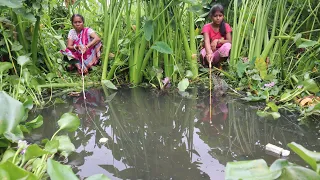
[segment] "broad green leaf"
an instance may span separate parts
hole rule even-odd
[[[279,107],[273,102],[270,102],[266,105],[269,107],[270,107],[273,112],[278,112]]]
[[[19,8],[23,7],[23,0],[1,0],[0,2],[0,6],[6,6],[10,8]]]
[[[283,168],[292,165],[287,161],[289,160],[283,159],[278,159],[272,163],[269,169],[272,171],[281,171]]]
[[[23,138],[23,135],[19,127],[19,123],[22,122],[26,112],[24,108],[22,103],[9,96],[6,92],[2,91],[0,91],[0,104],[5,105],[0,107],[0,135],[4,134],[9,140],[16,141]]]
[[[261,79],[265,79],[265,78],[267,75],[267,63],[263,60],[265,59],[260,58],[257,58],[255,62],[255,68],[259,71]]]
[[[281,117],[279,116],[281,116],[279,112],[272,112],[262,111],[258,110],[257,113],[258,116],[262,117],[266,117],[271,115],[274,119],[277,119]]]
[[[295,34],[297,35],[295,36],[293,41],[295,42],[295,43],[301,39],[302,35],[301,33],[297,33],[299,34]]]
[[[9,160],[11,158],[13,158],[16,152],[17,151],[15,151],[12,149],[7,149],[2,156],[2,158],[0,164],[5,162]]]
[[[58,151],[61,152],[62,155],[66,157],[71,153],[74,151],[75,151],[75,147],[72,143],[69,137],[65,135],[61,135],[63,136],[58,136],[54,137],[53,141],[54,140],[58,140],[59,142],[59,144]]]
[[[23,47],[19,42],[15,41],[12,45],[11,51],[12,50],[13,51],[18,51],[22,49]]]
[[[189,6],[188,10],[191,12],[197,13],[201,11],[203,7],[204,6],[202,6],[198,4],[198,5]]]
[[[46,75],[46,79],[50,82],[53,81],[51,80],[57,76],[53,73],[49,73]]]
[[[37,177],[31,173],[17,166],[11,162],[9,161],[3,162],[5,163],[0,164],[0,179],[3,180],[7,179],[10,180],[16,180],[20,179],[27,180],[37,180]]]
[[[52,140],[47,142],[46,142],[45,146],[45,150],[53,154],[54,154],[58,151],[59,145],[59,140]]]
[[[179,91],[184,91],[188,88],[189,84],[189,80],[186,78],[185,78],[178,83],[178,87]]]
[[[145,38],[147,41],[150,41],[151,37],[153,33],[153,25],[152,27],[153,21],[151,20],[149,20],[145,22],[144,29],[143,28],[144,32]]]
[[[308,150],[299,144],[293,142],[288,144],[288,147],[301,157],[305,162],[309,164],[312,168],[313,169],[318,173],[320,172],[320,153],[311,151]]]
[[[78,117],[74,114],[70,113],[64,113],[61,117],[59,121],[58,120],[58,124],[61,130],[66,130],[71,132],[76,131],[80,124],[80,121]]]
[[[298,166],[286,166],[282,171],[282,173],[279,179],[280,180],[319,180],[320,178],[320,174],[319,176],[316,172],[304,167]]]
[[[231,180],[232,179],[246,179],[246,180],[250,179],[254,180],[255,179],[273,179],[278,176],[278,172],[270,172],[266,162],[262,159],[258,159],[258,160],[245,161],[233,162],[228,162],[226,168],[226,175],[225,179]]]
[[[28,146],[24,155],[24,160],[27,161],[34,158],[39,157],[45,154],[48,154],[48,152],[43,150],[44,149],[41,149],[37,144],[33,144]]]
[[[23,105],[23,107],[28,110],[31,110],[33,107],[33,100],[31,96],[26,96],[28,97],[24,100]]]
[[[103,80],[100,82],[108,88],[112,89],[117,90],[117,87],[109,80]]]
[[[304,89],[313,93],[318,93],[320,90],[316,82],[312,79],[310,79],[303,81],[301,84],[303,85]]]
[[[188,70],[186,72],[186,77],[188,78],[192,78],[193,76],[193,75],[192,71]]]
[[[5,139],[0,139],[0,148],[7,148],[10,144],[9,140]]]
[[[319,43],[317,41],[313,41],[309,40],[311,41],[306,41],[302,43],[297,47],[300,48],[306,48],[311,47]]]
[[[248,65],[248,63],[243,63],[240,59],[237,64],[237,74],[239,78],[242,78],[243,77],[243,73],[244,73]]]
[[[12,64],[8,62],[0,62],[0,74],[12,68],[13,68]]]
[[[261,79],[259,75],[258,74],[254,74],[251,78],[254,80],[261,81]]]
[[[21,66],[23,66],[31,62],[30,57],[26,56],[18,56],[17,61],[17,63]]]
[[[63,165],[56,161],[55,161],[51,158],[50,157],[47,161],[47,171],[51,180],[60,180],[64,179],[71,180],[78,180],[77,176],[75,175],[70,166],[66,165]]]
[[[170,54],[174,53],[173,52],[173,51],[169,46],[167,43],[160,41],[156,42],[155,43],[151,48],[156,50],[161,53]]]
[[[25,124],[27,128],[31,130],[34,129],[41,127],[43,123],[43,117],[40,115],[38,115],[37,118],[33,119],[35,120],[30,121]]]
[[[97,175],[93,175],[85,179],[88,180],[110,180],[110,178],[109,178],[103,174],[95,174]]]

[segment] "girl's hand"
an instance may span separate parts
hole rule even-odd
[[[87,51],[88,47],[86,46],[80,46],[81,53],[85,53]]]
[[[217,39],[216,39],[212,41],[210,45],[211,45],[212,52],[213,50],[214,52],[217,48],[217,45],[219,40]]]
[[[206,58],[209,64],[210,63],[213,61],[213,53],[212,52],[207,54],[206,53]]]

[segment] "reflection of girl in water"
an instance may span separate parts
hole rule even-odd
[[[84,97],[82,95],[78,97],[73,99],[73,103],[75,108],[75,112],[79,115],[89,115],[89,118],[85,118],[85,122],[87,126],[93,119],[89,119],[91,118],[94,118],[97,114],[101,112],[101,107],[103,108],[105,107],[104,102],[103,95],[101,94],[101,90],[95,89],[91,89],[90,91],[86,91],[85,94],[86,99],[84,99]]]
[[[224,122],[227,119],[228,115],[228,108],[226,103],[223,97],[218,96],[215,94],[214,93],[211,99],[212,103],[212,109],[211,114],[212,112],[212,118],[211,120],[213,125],[217,125]],[[200,121],[201,119],[201,122],[210,122],[210,102],[206,100],[204,100],[203,103],[199,104],[198,107],[202,109]]]

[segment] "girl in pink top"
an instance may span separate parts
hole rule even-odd
[[[202,33],[204,37],[204,47],[200,52],[202,56],[202,63],[205,65],[209,64],[207,63],[212,63],[213,65],[218,66],[222,60],[225,60],[229,55],[229,54],[231,47],[231,34],[232,30],[229,24],[225,23],[224,18],[224,10],[222,5],[220,4],[215,4],[211,9],[209,15],[212,19],[212,23],[205,24],[202,30]]]

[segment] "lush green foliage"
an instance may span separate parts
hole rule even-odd
[[[271,179],[289,179],[287,180],[294,179],[306,179],[304,180],[313,179],[319,179],[320,177],[318,163],[320,153],[310,151],[306,149],[302,146],[293,142],[288,144],[289,147],[303,159],[312,167],[313,171],[307,168],[300,166],[294,164],[285,159],[279,159],[272,163],[270,167],[268,167],[266,162],[262,159],[248,161],[230,162],[227,164],[226,171],[226,179]]]

